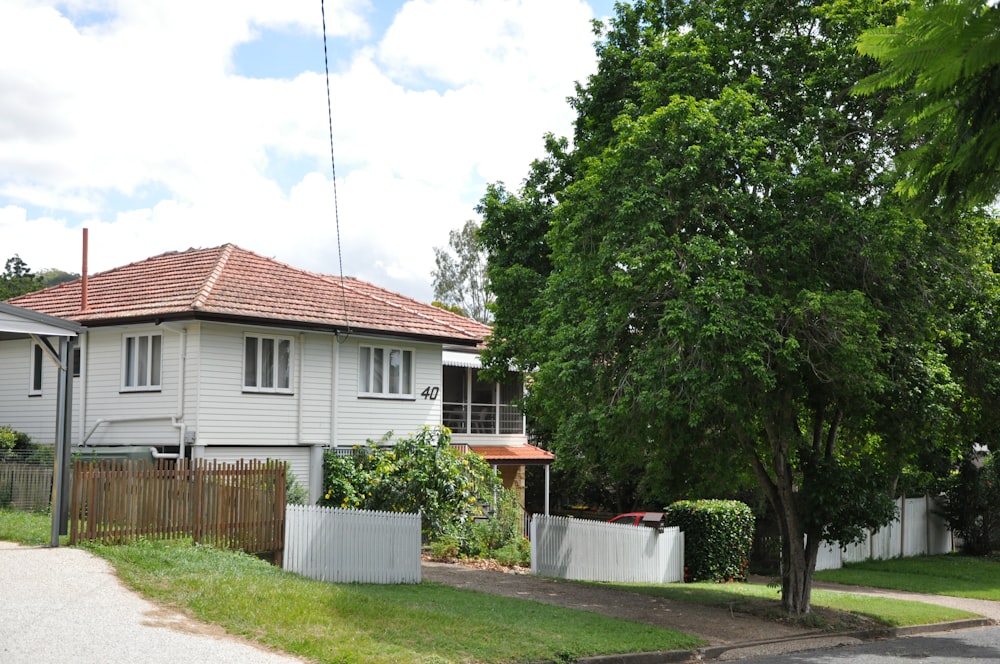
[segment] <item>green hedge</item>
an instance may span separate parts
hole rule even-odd
[[[721,582],[734,581],[745,581],[754,532],[754,516],[750,507],[740,501],[720,500],[700,500],[696,501],[678,501],[665,508],[666,525],[678,526],[684,534],[685,550],[685,582],[708,580]]]

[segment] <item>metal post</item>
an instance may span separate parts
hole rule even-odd
[[[57,390],[57,416],[55,442],[55,466],[53,480],[52,522],[50,546],[59,547],[59,535],[65,535],[68,531],[70,476],[72,421],[72,391],[71,387],[72,373],[72,358],[75,338],[60,337],[60,345]]]
[[[550,467],[547,463],[544,467],[545,484],[544,507],[544,514],[549,516],[549,503],[550,481]]]

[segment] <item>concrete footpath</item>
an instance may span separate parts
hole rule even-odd
[[[198,621],[152,603],[123,586],[107,562],[82,550],[70,548],[25,547],[0,541],[0,662],[7,664],[45,664],[59,662],[86,664],[209,662],[225,664],[279,664],[302,663],[302,659],[268,651],[246,640],[228,635],[220,627]]]

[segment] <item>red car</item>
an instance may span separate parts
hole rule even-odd
[[[615,516],[608,521],[611,523],[624,524],[637,526],[662,527],[664,524],[665,517],[663,512],[630,512]]]

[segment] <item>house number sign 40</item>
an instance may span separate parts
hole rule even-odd
[[[423,399],[436,400],[439,393],[439,387],[433,387],[427,386],[420,394],[425,398]]]

